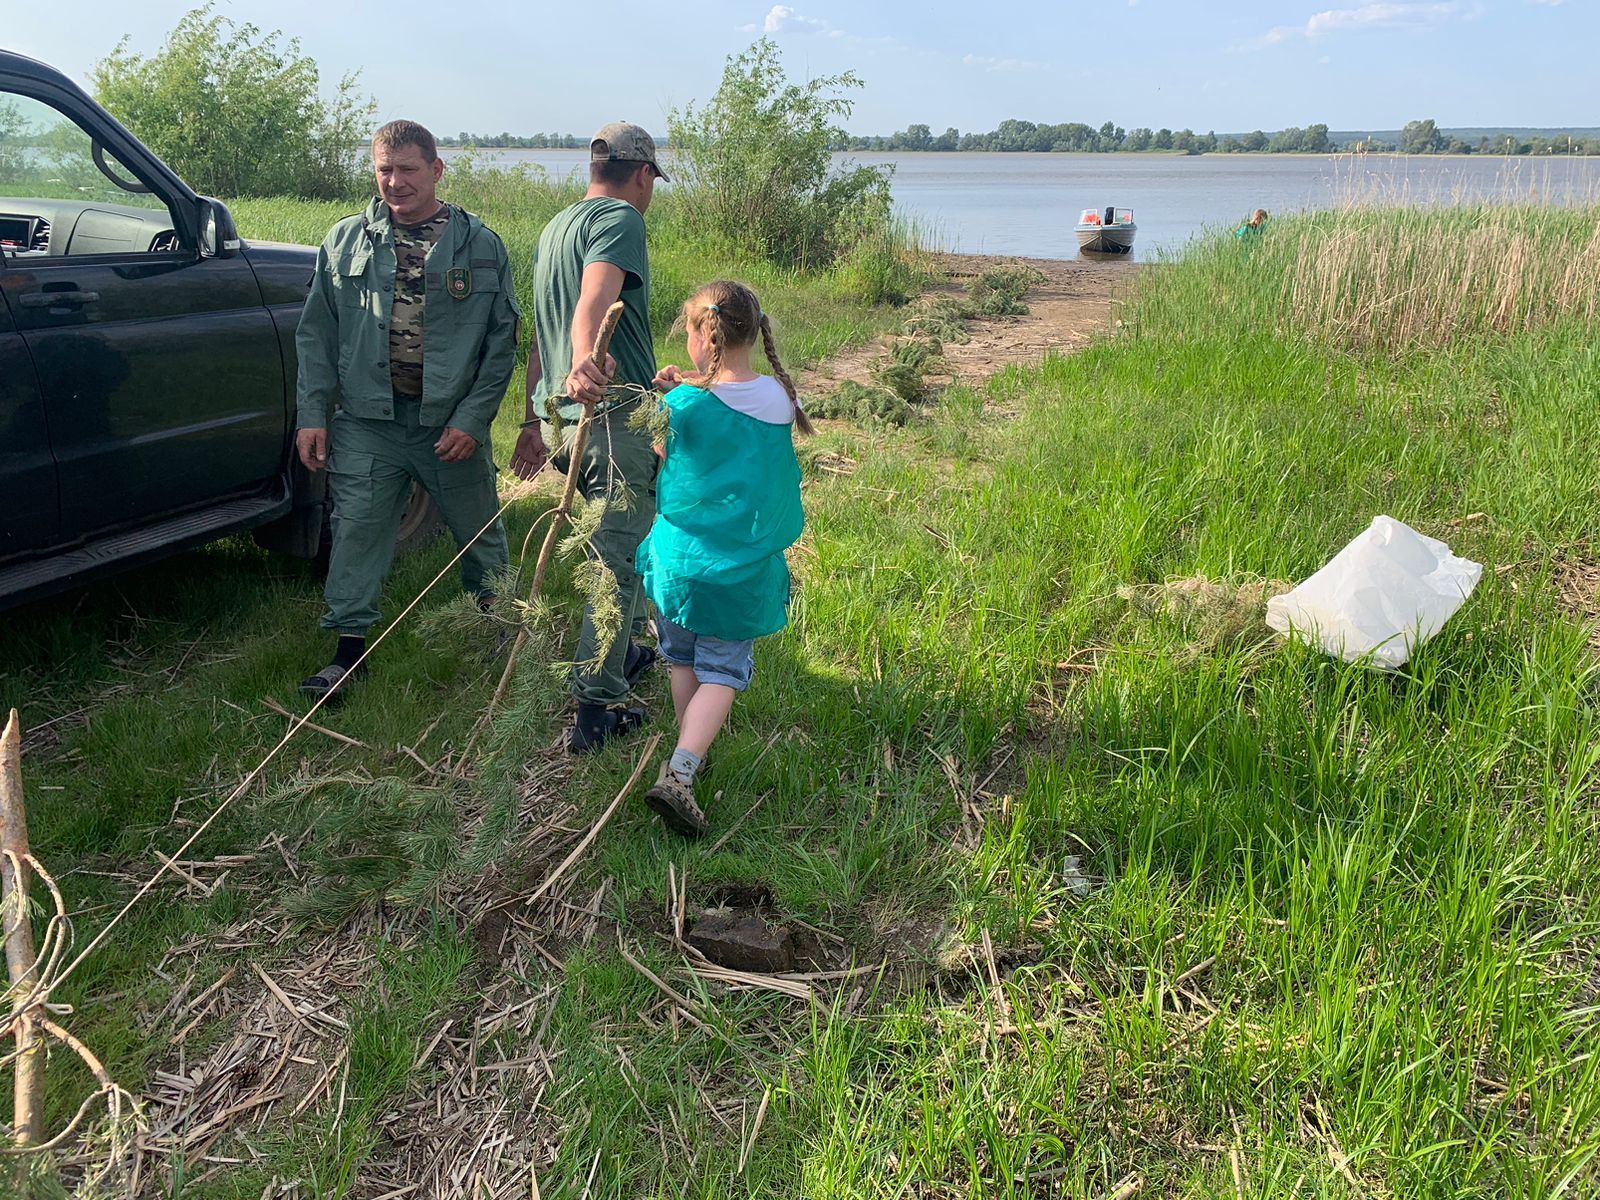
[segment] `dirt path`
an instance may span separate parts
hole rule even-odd
[[[1051,351],[1068,352],[1085,346],[1096,333],[1112,327],[1115,303],[1133,279],[1139,264],[1122,259],[1102,261],[1026,259],[968,255],[939,255],[937,264],[947,277],[931,291],[960,294],[980,271],[1000,264],[1021,263],[1036,269],[1045,277],[1025,297],[1031,311],[1026,316],[977,318],[969,323],[970,342],[946,345],[944,354],[956,381],[976,383],[1013,363],[1035,364]],[[843,379],[869,383],[871,366],[884,355],[885,343],[880,339],[837,355],[802,377],[801,391],[824,391]]]

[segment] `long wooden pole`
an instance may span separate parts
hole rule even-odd
[[[594,411],[594,402],[584,399],[582,413],[570,447],[569,465],[559,506],[542,545],[530,591],[530,598],[541,594],[544,579],[555,545],[571,512],[571,505],[581,471],[581,461]],[[610,341],[625,311],[625,304],[619,300],[610,306],[598,329],[590,360],[603,372]]]
[[[581,469],[581,456],[587,440],[589,424],[593,416],[593,402],[584,400],[582,415],[574,435],[562,495],[541,547],[528,597],[529,604],[541,594],[546,574],[559,536],[570,516],[572,502]],[[519,655],[529,635],[526,625],[520,627],[506,656],[506,662],[494,693],[475,727],[454,773],[459,777],[466,771],[479,737],[508,691]],[[610,342],[625,310],[625,304],[619,300],[610,306],[597,333],[590,360],[603,371]]]
[[[21,771],[21,729],[18,711],[12,709],[0,740],[0,908],[4,915],[5,953],[13,1002],[13,1016],[21,1016],[16,1025],[17,1054],[15,1072],[13,1139],[18,1146],[36,1146],[39,1136],[39,1098],[42,1082],[40,1054],[43,1048],[37,1037],[30,1017],[20,1010],[39,979],[29,911],[27,861],[29,850]]]

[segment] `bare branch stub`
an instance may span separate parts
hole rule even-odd
[[[38,1144],[43,1060],[28,1005],[38,981],[37,960],[29,915],[27,861],[29,853],[21,771],[20,717],[13,708],[0,739],[0,907],[4,914],[5,948],[16,1042],[13,1139],[19,1148]]]

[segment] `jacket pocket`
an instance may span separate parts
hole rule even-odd
[[[338,305],[342,308],[365,308],[369,306],[371,289],[367,277],[371,257],[369,248],[361,247],[337,258],[331,263],[333,288]]]

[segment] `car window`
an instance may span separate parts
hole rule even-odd
[[[168,203],[72,118],[36,98],[0,90],[0,251],[7,259],[116,254],[162,253],[180,248]]]

